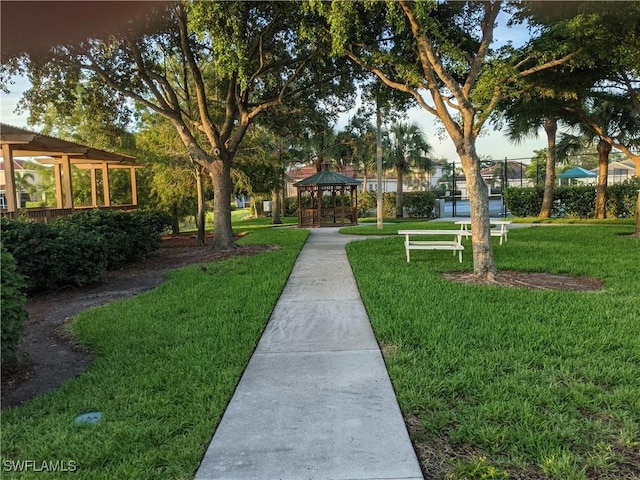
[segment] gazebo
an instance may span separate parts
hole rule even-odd
[[[298,227],[316,227],[357,225],[357,188],[362,182],[360,181],[329,170],[329,165],[325,163],[322,170],[314,175],[298,182],[294,185],[297,189],[298,209]]]
[[[33,132],[5,124],[0,124],[0,143],[2,151],[2,173],[6,203],[0,211],[0,215],[11,218],[23,215],[34,220],[47,222],[56,217],[70,215],[78,208],[102,208],[131,209],[137,208],[137,188],[135,170],[142,167],[133,157],[105,151]],[[56,208],[31,208],[20,210],[20,204],[16,194],[14,157],[32,157],[35,162],[53,167],[56,192]],[[126,205],[112,205],[110,197],[109,170],[124,169],[129,171],[131,194],[131,203]],[[71,167],[89,170],[91,179],[91,205],[81,206],[74,206]],[[98,177],[102,185],[102,196],[98,190]]]

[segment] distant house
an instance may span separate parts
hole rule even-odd
[[[633,176],[637,176],[639,172],[637,171],[636,166],[634,162],[630,160],[627,160],[619,162],[613,162],[609,164],[608,171],[608,184],[618,184],[630,180]],[[597,173],[597,169],[592,171]]]
[[[14,170],[16,178],[27,175],[29,184],[35,185],[38,183],[40,176],[38,171],[28,168],[28,160],[24,159],[13,159]],[[4,158],[0,158],[0,209],[7,209],[6,194],[7,183],[6,174],[6,170],[4,167]],[[20,208],[25,208],[27,202],[32,200],[28,192],[23,190],[18,192],[20,197]]]
[[[481,175],[486,184],[494,191],[501,190],[504,178],[506,172],[506,186],[511,187],[525,187],[532,186],[531,180],[526,177],[525,167],[522,162],[508,161],[505,169],[504,162],[500,161],[491,166],[481,170]]]

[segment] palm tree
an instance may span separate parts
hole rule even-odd
[[[18,202],[22,208],[22,193],[24,192],[31,193],[34,187],[33,182],[36,180],[33,174],[29,172],[24,172],[20,173],[16,172],[15,177],[16,194]]]
[[[397,176],[396,217],[400,218],[403,217],[402,201],[403,193],[403,177],[405,173],[409,173],[413,167],[423,170],[428,170],[431,168],[432,160],[428,155],[432,150],[419,127],[416,123],[408,124],[400,122],[393,125],[389,131],[385,142],[386,152],[387,168],[395,167]]]
[[[598,98],[593,98],[591,104],[584,105],[579,108],[567,107],[568,112],[576,114],[576,119],[572,126],[577,130],[578,135],[566,136],[563,140],[563,149],[571,150],[584,145],[594,145],[597,151],[599,175],[596,190],[596,200],[595,213],[597,219],[604,219],[606,215],[606,191],[608,180],[608,174],[609,156],[613,148],[619,148],[620,145],[631,144],[638,141],[638,135],[640,131],[640,122],[637,112],[629,105],[611,96],[602,96]]]

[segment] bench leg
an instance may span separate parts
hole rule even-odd
[[[410,249],[408,248],[406,248],[406,251],[407,263],[411,262],[410,261]]]
[[[459,252],[459,262],[462,263],[462,250],[457,251]],[[454,253],[455,255],[455,250]]]

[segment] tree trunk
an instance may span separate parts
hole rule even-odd
[[[397,182],[396,205],[396,218],[403,218],[403,208],[402,204],[403,194],[403,167],[398,165],[396,168],[397,174]]]
[[[464,147],[458,149],[458,153],[461,160],[469,193],[472,236],[472,242],[474,274],[485,277],[490,281],[494,280],[496,269],[492,248],[490,231],[488,190],[480,172],[480,162],[475,151],[475,146],[471,143],[465,143]]]
[[[272,224],[277,225],[282,224],[281,215],[280,216],[281,209],[281,205],[279,192],[276,190],[272,190]]]
[[[541,218],[549,218],[551,215],[553,203],[555,180],[556,146],[557,122],[555,118],[546,118],[544,124],[544,128],[547,135],[547,141],[548,145],[546,163],[546,174],[542,204],[539,216]]]
[[[601,139],[597,146],[599,161],[599,174],[596,192],[596,202],[595,211],[596,219],[602,219],[606,218],[606,193],[608,174],[609,155],[612,149],[611,145],[605,141]]]
[[[178,203],[174,202],[171,207],[171,213],[172,221],[171,225],[172,233],[175,234],[179,234],[180,232],[179,218],[178,209]]]
[[[197,245],[201,246],[205,245],[205,223],[206,213],[205,209],[203,169],[198,166],[196,170],[197,207],[197,214],[196,218],[197,232]]]
[[[218,157],[213,162],[211,166],[211,175],[214,187],[214,229],[213,250],[232,250],[237,248],[234,238],[231,222],[231,197],[232,189],[230,172],[231,166],[231,160],[226,160]]]

